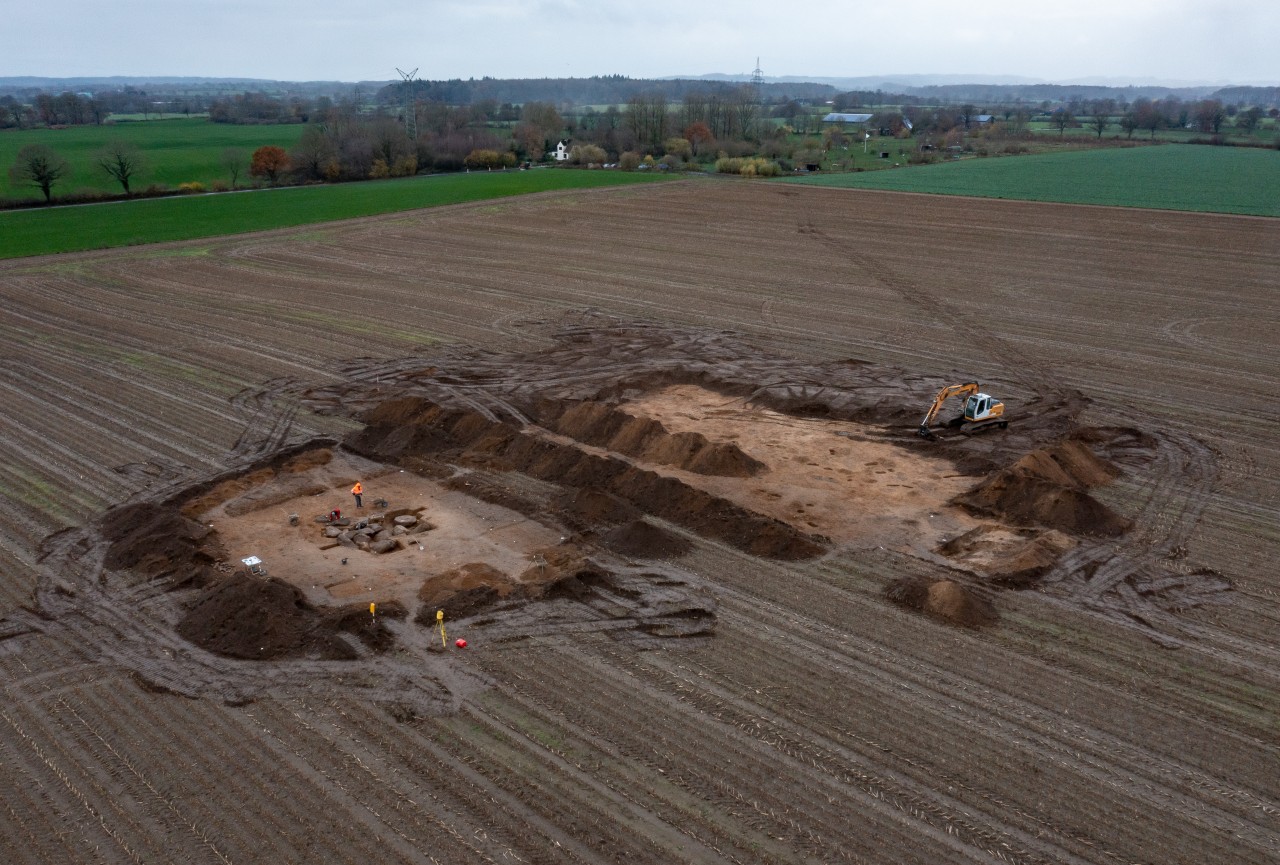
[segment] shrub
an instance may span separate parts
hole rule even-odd
[[[204,184],[198,181],[180,183],[177,188],[180,193],[187,194],[200,194],[207,191]]]
[[[757,152],[756,145],[746,141],[728,141],[722,143],[722,155],[729,157],[749,157]]]
[[[503,164],[503,158],[496,150],[488,149],[474,149],[462,160],[466,168],[473,169],[486,169],[501,168]]]
[[[663,148],[667,155],[673,155],[687,160],[692,154],[692,148],[690,143],[687,139],[679,137],[669,138],[664,141]]]
[[[60,198],[63,203],[84,203],[107,200],[111,197],[110,194],[96,188],[85,187],[76,190]]]
[[[639,154],[633,151],[625,151],[619,158],[619,166],[622,170],[631,171],[636,170],[641,163],[641,158]]]
[[[211,182],[210,189],[214,192],[227,192],[230,188],[228,183],[219,179]]]
[[[760,154],[771,159],[775,159],[790,157],[795,150],[785,139],[773,138],[762,143],[759,149]]]
[[[401,177],[411,176],[417,173],[418,162],[416,154],[398,157],[391,168],[391,172],[392,176]]]
[[[375,159],[371,167],[368,175],[370,179],[381,179],[389,177],[391,173],[386,161],[382,159]]]
[[[604,163],[607,159],[607,152],[602,148],[593,144],[575,145],[570,152],[570,161],[575,164],[584,165]]]
[[[758,157],[741,158],[737,157],[727,157],[716,160],[715,168],[718,173],[735,174],[748,177],[770,177],[777,176],[780,172],[777,163]]]

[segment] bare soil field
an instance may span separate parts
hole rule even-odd
[[[11,862],[865,862],[1270,863],[1280,858],[1279,440],[1274,399],[1280,392],[1280,222],[1262,219],[698,181],[641,188],[545,195],[221,240],[0,263],[0,442],[0,849]],[[1010,429],[925,441],[915,430],[939,386],[973,379],[1005,403]],[[362,509],[347,491],[356,479],[367,488]]]

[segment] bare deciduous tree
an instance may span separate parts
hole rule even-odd
[[[1251,134],[1258,126],[1263,115],[1262,109],[1258,106],[1253,106],[1245,111],[1240,113],[1236,120],[1236,126]]]
[[[31,144],[22,148],[18,153],[14,163],[9,170],[10,179],[15,184],[32,184],[38,187],[43,193],[47,203],[52,202],[51,189],[56,182],[71,173],[71,165],[45,144]]]
[[[1227,114],[1221,102],[1211,99],[1206,99],[1196,104],[1194,111],[1194,119],[1200,131],[1218,133],[1226,120]]]
[[[220,155],[220,166],[230,174],[231,187],[235,188],[248,163],[248,154],[242,148],[225,148]]]
[[[1110,124],[1110,114],[1108,109],[1104,107],[1095,107],[1090,117],[1089,126],[1095,130],[1099,139]]]
[[[136,146],[129,142],[117,139],[109,142],[96,153],[95,161],[108,175],[121,185],[126,195],[131,194],[130,183],[144,167],[144,157]]]
[[[290,161],[304,179],[316,181],[326,179],[330,163],[336,159],[337,149],[322,127],[313,125],[304,129],[297,144],[290,153]]]

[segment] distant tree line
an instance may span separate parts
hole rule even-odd
[[[1089,100],[1074,99],[1060,104],[1044,102],[1037,106],[1017,104],[980,107],[970,103],[959,106],[930,106],[904,105],[900,111],[873,114],[871,126],[889,130],[890,134],[900,133],[902,117],[909,121],[915,134],[947,134],[954,130],[972,131],[979,116],[986,118],[992,133],[1009,136],[1026,136],[1032,119],[1045,120],[1062,135],[1069,128],[1088,128],[1099,138],[1112,128],[1131,140],[1137,132],[1146,132],[1151,139],[1160,129],[1188,129],[1217,136],[1230,129],[1249,134],[1257,129],[1264,118],[1280,116],[1280,110],[1253,105],[1244,108],[1215,99],[1182,100],[1176,97],[1154,100],[1141,97],[1130,103],[1108,98]]]
[[[743,87],[742,82],[689,79],[634,79],[619,75],[584,78],[503,79],[487,78],[465,80],[394,82],[378,91],[375,98],[380,105],[403,104],[408,89],[413,100],[460,105],[469,105],[486,102],[523,104],[529,102],[548,102],[559,105],[620,105],[639,95],[660,95],[670,102],[684,101],[689,94],[731,93]],[[788,99],[827,100],[832,99],[837,89],[829,85],[810,83],[764,83],[760,89],[763,101],[784,101]]]
[[[197,114],[206,111],[207,101],[201,96],[171,94],[165,97],[128,87],[117,91],[108,91],[90,94],[65,91],[58,93],[38,92],[25,99],[9,94],[0,96],[0,128],[22,128],[101,124],[112,114],[137,114],[146,117],[154,114],[169,113]]]
[[[1225,104],[1232,103],[1268,107],[1280,107],[1280,87],[1239,86],[1223,88],[1200,87],[1176,88],[1157,86],[1123,86],[1036,84],[995,85],[981,84],[951,84],[904,88],[901,101],[935,105],[942,104],[958,105],[968,103],[995,105],[1083,102],[1110,99],[1123,104],[1133,103],[1140,99],[1159,101],[1170,99],[1193,102],[1203,99],[1217,99]]]

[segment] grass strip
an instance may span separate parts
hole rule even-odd
[[[785,181],[799,184],[996,198],[1270,216],[1280,216],[1280,150],[1188,145],[1164,145],[1053,153],[1010,157],[963,159],[945,163],[884,171],[808,177]]]
[[[656,181],[661,175],[612,171],[546,169],[540,170],[440,175],[371,182],[247,191],[0,212],[0,259],[210,237],[302,225],[555,190],[586,189]]]

